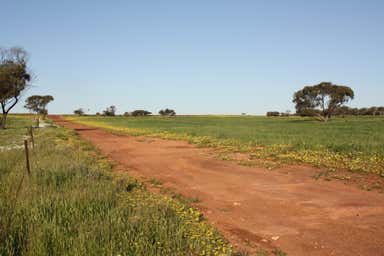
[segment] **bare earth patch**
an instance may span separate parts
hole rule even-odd
[[[315,255],[364,255],[369,256],[384,255],[384,194],[365,190],[357,187],[355,180],[382,182],[380,177],[363,175],[357,179],[354,174],[338,172],[319,175],[322,170],[307,166],[280,166],[272,169],[259,166],[242,166],[233,161],[222,161],[214,154],[212,149],[198,148],[185,142],[113,134],[99,129],[89,129],[83,125],[67,122],[59,116],[50,116],[56,123],[75,130],[81,137],[90,141],[104,154],[117,164],[117,168],[127,170],[130,175],[140,178],[154,179],[162,186],[171,188],[185,196],[199,199],[195,206],[201,209],[208,221],[224,233],[229,240],[239,248],[244,248],[254,253],[261,248],[272,250],[277,247],[294,256]],[[351,176],[351,178],[336,178],[331,175]],[[348,184],[349,179],[353,181],[352,185]]]

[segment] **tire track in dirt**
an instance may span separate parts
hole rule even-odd
[[[133,176],[140,178],[154,178],[162,182],[164,186],[170,187],[185,196],[199,198],[198,208],[202,210],[208,221],[224,233],[232,243],[255,252],[257,248],[280,248],[290,255],[299,256],[347,255],[384,256],[384,194],[365,191],[337,182],[317,180],[309,178],[319,170],[303,166],[284,167],[273,171],[257,167],[244,167],[232,162],[218,160],[213,157],[211,149],[198,148],[185,142],[165,140],[125,135],[116,135],[100,129],[90,129],[86,126],[65,121],[59,116],[49,117],[58,124],[75,130],[83,138],[93,143],[100,151],[118,164],[120,168],[126,169]]]

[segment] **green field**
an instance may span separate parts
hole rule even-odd
[[[290,117],[282,117],[222,116],[188,116],[166,117],[155,116],[149,117],[98,117],[94,116],[78,117],[66,117],[74,121],[111,130],[130,133],[136,135],[148,135],[165,138],[186,140],[203,146],[226,147],[234,151],[250,152],[253,158],[265,158],[282,161],[295,161],[308,163],[318,166],[323,166],[376,173],[384,175],[384,117],[357,117],[335,118],[326,123],[320,122],[310,118]]]
[[[25,127],[33,121],[20,117],[10,117],[8,129],[0,131],[1,144],[0,157],[0,255],[210,255],[232,255],[232,249],[221,235],[206,223],[199,212],[185,203],[165,195],[156,195],[149,193],[141,183],[123,173],[113,173],[110,165],[104,158],[96,153],[92,146],[82,141],[71,131],[61,128],[52,127],[35,130],[36,147],[31,151],[31,159],[32,175],[26,175],[24,151],[16,146],[21,145],[26,131]]]

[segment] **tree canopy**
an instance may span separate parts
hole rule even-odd
[[[339,85],[335,85],[329,82],[324,82],[313,86],[306,86],[302,89],[296,92],[293,97],[293,101],[295,104],[297,114],[302,114],[316,116],[322,121],[326,121],[332,116],[334,112],[344,104],[350,100],[354,99],[354,92],[350,87],[346,86]]]
[[[26,102],[25,108],[29,109],[29,110],[38,114],[42,114],[45,119],[46,114],[48,113],[46,107],[48,104],[49,103],[54,100],[53,96],[49,95],[42,96],[40,95],[35,95],[28,97],[25,102]]]
[[[6,120],[8,114],[11,109],[18,103],[21,93],[29,86],[30,86],[31,76],[27,69],[28,54],[25,50],[21,48],[14,47],[9,49],[0,48],[0,103],[2,111],[2,115],[0,123],[0,128],[5,128]]]
[[[136,110],[132,112],[131,115],[134,116],[146,116],[152,114],[151,112],[144,110]]]
[[[103,115],[108,116],[115,116],[116,111],[116,107],[113,105],[107,108],[103,111]]]
[[[74,113],[76,115],[77,115],[81,116],[85,114],[85,112],[83,108],[81,108],[74,110],[73,114]]]
[[[159,113],[160,115],[167,116],[172,116],[176,115],[176,112],[174,110],[166,108],[165,110],[160,110]]]

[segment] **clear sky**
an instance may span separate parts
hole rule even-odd
[[[47,0],[1,0],[0,47],[23,46],[30,54],[31,68],[37,77],[32,88],[24,95],[39,94],[52,94],[56,99],[49,107],[51,113],[70,113],[76,108],[83,107],[95,113],[114,103],[120,113],[137,109],[144,109],[155,112],[164,107],[174,108],[179,114],[239,114],[243,112],[251,114],[262,114],[270,110],[283,111],[294,108],[291,102],[292,94],[305,85],[312,85],[324,81],[350,86],[355,90],[356,98],[350,105],[359,107],[384,104],[384,0],[264,0],[136,0],[90,1],[74,0],[57,1]],[[14,111],[23,111],[22,103]]]

